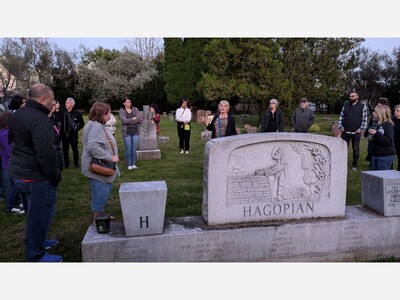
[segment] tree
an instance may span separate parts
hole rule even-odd
[[[180,101],[183,97],[189,99],[191,105],[199,106],[203,106],[204,99],[203,94],[197,87],[197,83],[200,79],[205,66],[202,59],[202,51],[210,39],[204,38],[164,38],[164,53],[165,57],[164,64],[164,69],[165,91],[167,95],[168,102],[174,107],[179,106]]]
[[[205,98],[209,100],[224,99],[256,100],[258,104],[260,114],[266,108],[265,99],[275,98],[284,99],[281,105],[285,106],[285,99],[290,99],[290,94],[288,91],[288,82],[285,78],[283,71],[283,64],[279,56],[279,45],[275,39],[249,38],[228,38],[226,39],[214,39],[204,48],[203,59],[207,66],[207,71],[203,72],[201,80],[198,84],[198,88],[204,93]]]
[[[306,46],[306,38],[280,38],[276,41],[280,46],[280,59],[283,64],[283,69],[284,75],[288,83],[287,87],[288,99],[287,98],[285,109],[289,112],[293,111],[298,105],[299,101],[302,97],[309,97],[311,102],[316,100],[312,98],[312,91],[314,88],[313,76],[311,71],[312,67],[311,53],[310,49]]]
[[[164,60],[163,55],[161,52],[158,56],[154,58],[154,62],[157,71],[157,75],[152,78],[152,80],[147,82],[142,89],[138,89],[132,93],[132,98],[135,102],[135,105],[139,107],[153,103],[157,104],[162,112],[167,112],[173,108],[169,103],[164,88],[165,83],[163,75],[163,66]]]
[[[313,88],[309,93],[318,105],[325,104],[328,106],[328,111],[331,111],[337,103],[343,103],[343,97],[346,95],[348,86],[348,77],[346,76],[350,70],[354,69],[356,65],[357,49],[363,39],[357,38],[309,38],[305,42],[306,47],[308,47],[311,54],[311,69]]]
[[[136,38],[132,39],[126,40],[126,43],[125,50],[138,54],[141,57],[146,60],[153,60],[157,59],[157,58],[162,51],[162,39],[160,38]]]
[[[87,106],[96,101],[109,102],[113,107],[122,101],[123,97],[128,96],[136,90],[142,88],[146,82],[150,81],[157,73],[154,65],[152,61],[141,58],[137,54],[127,50],[119,51],[109,51],[101,49],[97,49],[92,52],[85,52],[82,57],[82,63],[78,65],[78,81],[76,85],[76,92],[79,98],[85,101]]]
[[[55,46],[49,43],[46,38],[5,38],[1,47],[0,63],[4,69],[1,79],[6,100],[10,91],[20,93],[27,96],[27,90],[34,84],[39,82],[58,88],[61,84],[54,85],[54,80],[66,80],[71,77],[70,74],[67,76],[61,76],[61,70],[68,70],[65,72],[70,72],[74,69],[71,55],[64,51],[60,50]]]
[[[1,48],[0,63],[4,69],[1,75],[1,79],[3,88],[3,92],[5,101],[12,90],[26,95],[27,87],[23,84],[30,81],[30,77],[31,71],[29,66],[32,59],[32,52],[28,45],[24,41],[24,39],[20,39],[4,38]]]
[[[360,99],[366,100],[370,100],[374,99],[379,96],[382,92],[383,88],[381,80],[381,74],[383,65],[382,62],[382,55],[377,52],[371,52],[366,48],[362,48],[360,52],[358,68],[354,71],[353,83],[352,87],[357,90],[360,95]]]
[[[385,55],[384,60],[384,67],[382,71],[382,75],[384,83],[384,90],[382,96],[386,97],[390,100],[392,107],[400,103],[400,47],[398,47],[393,49],[391,55]]]
[[[54,91],[55,95],[55,99],[57,99],[61,102],[69,97],[73,96],[75,93],[75,86],[78,79],[74,61],[75,58],[74,55],[64,50],[62,50],[55,46],[52,67],[52,72],[53,84],[52,84]],[[76,101],[76,108],[83,108],[81,101]]]

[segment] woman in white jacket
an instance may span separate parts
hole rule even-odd
[[[186,99],[182,99],[181,102],[181,107],[177,109],[176,113],[175,118],[177,122],[177,128],[179,140],[180,155],[184,153],[189,154],[190,142],[191,127],[190,123],[192,116],[192,114],[190,108],[188,108],[188,100]]]

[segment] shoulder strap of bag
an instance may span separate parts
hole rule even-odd
[[[115,153],[112,141],[104,128],[103,126],[103,131],[104,131],[107,137],[108,141],[110,144],[111,148],[113,152],[113,155],[115,155]]]
[[[108,135],[105,129],[104,128],[103,126],[102,128],[106,135],[107,139],[110,144],[111,148],[113,152],[113,155],[115,155],[115,151],[113,146],[112,141]],[[89,128],[90,129],[94,124],[95,123],[92,123]]]

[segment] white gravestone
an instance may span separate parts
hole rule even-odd
[[[213,139],[205,145],[205,163],[203,181],[203,218],[208,225],[301,219],[325,217],[343,217],[345,213],[347,177],[347,145],[342,139],[322,135],[312,134],[284,133],[259,133],[233,136]]]
[[[119,190],[119,194],[126,236],[135,236],[155,234],[159,234],[163,233],[167,193],[167,189],[165,181],[152,181],[150,182],[138,182],[122,183]]]
[[[139,140],[137,150],[137,160],[144,160],[161,159],[161,152],[158,148],[158,144],[156,131],[156,127],[155,123],[151,120],[154,115],[154,112],[149,112],[149,105],[143,105],[143,120],[140,125],[139,136]]]

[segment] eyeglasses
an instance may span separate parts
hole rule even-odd
[[[269,102],[269,104],[277,104],[274,102]]]

